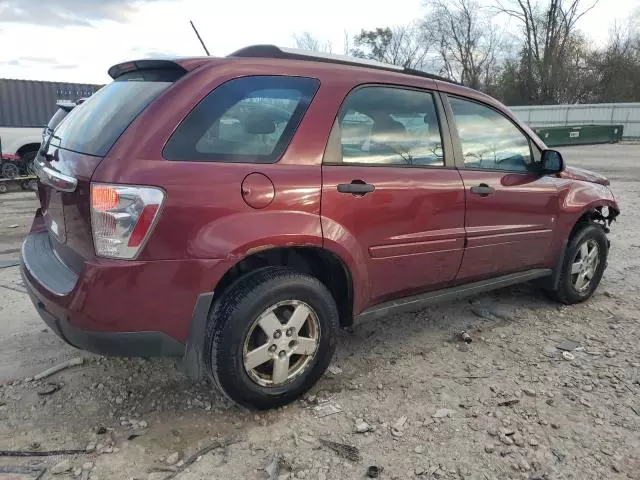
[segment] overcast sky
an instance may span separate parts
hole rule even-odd
[[[0,0],[0,78],[16,78],[40,80],[103,83],[110,80],[106,73],[109,66],[124,60],[159,55],[202,55],[202,50],[188,22],[193,19],[212,55],[223,56],[243,46],[259,43],[271,43],[283,46],[294,46],[293,34],[307,30],[323,41],[331,41],[335,53],[342,53],[345,30],[352,35],[363,29],[404,24],[419,18],[423,14],[422,0],[205,0]],[[579,27],[598,44],[604,43],[614,22],[623,22],[640,7],[640,0],[601,0],[582,20]],[[491,0],[483,0],[483,4],[492,4]]]

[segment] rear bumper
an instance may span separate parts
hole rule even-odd
[[[64,296],[69,294],[74,288],[78,282],[79,277],[75,272],[62,262],[54,252],[52,246],[49,236],[46,232],[38,232],[28,234],[22,245],[21,252],[22,269],[24,278],[24,272],[28,272],[33,279],[38,283],[44,286],[52,293],[58,296]]]
[[[21,259],[21,271],[25,285],[36,309],[47,325],[66,342],[75,347],[104,355],[137,357],[166,356],[180,357],[184,354],[196,305],[202,292],[211,292],[226,267],[218,260],[115,261],[96,259],[87,261],[77,269],[69,268],[57,254],[47,231],[42,228],[40,217],[36,215],[36,220],[23,245]]]
[[[44,302],[46,300],[38,294],[37,289],[30,283],[23,263],[22,270],[22,276],[29,295],[40,316],[53,332],[70,345],[80,349],[103,355],[133,357],[147,357],[164,356],[181,357],[184,352],[184,345],[167,335],[160,332],[93,332],[74,327],[70,322],[63,318],[58,318],[48,311]]]

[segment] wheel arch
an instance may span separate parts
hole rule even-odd
[[[29,143],[20,147],[16,152],[16,154],[20,157],[29,152],[36,151],[40,148],[40,143]]]
[[[568,225],[568,234],[564,236],[559,253],[555,262],[553,274],[551,278],[550,285],[550,289],[557,289],[560,278],[566,250],[571,241],[584,224],[593,223],[600,225],[607,234],[612,223],[620,213],[619,208],[615,201],[607,199],[601,199],[593,202],[583,208],[573,217]]]
[[[238,280],[256,270],[269,266],[288,266],[304,273],[308,273],[319,279],[328,289],[334,298],[338,307],[340,326],[349,326],[353,324],[353,280],[346,262],[335,252],[319,246],[286,246],[267,248],[257,251],[255,249],[229,266],[216,285],[211,287],[213,291],[199,295],[195,305],[183,360],[183,366],[186,374],[193,379],[201,379],[204,374],[203,356],[204,352],[204,334],[209,314],[215,302]]]
[[[312,275],[322,282],[331,293],[335,300],[340,314],[340,326],[350,326],[353,320],[353,281],[351,272],[346,263],[338,254],[325,248],[316,246],[285,246],[283,247],[273,247],[251,252],[240,259],[227,269],[215,286],[214,291],[214,299],[220,298],[239,278],[261,268],[272,266],[284,266],[292,268],[298,272]]]
[[[594,202],[588,206],[582,209],[577,218],[573,223],[567,240],[570,241],[583,223],[595,223],[601,225],[607,234],[612,223],[620,213],[620,210],[615,202],[604,200]]]

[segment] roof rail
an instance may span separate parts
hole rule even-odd
[[[450,79],[418,70],[412,69],[368,59],[363,59],[342,55],[323,53],[291,48],[284,48],[273,45],[252,45],[233,52],[228,57],[271,58],[311,61],[345,65],[365,67],[394,72],[453,83],[458,83]]]

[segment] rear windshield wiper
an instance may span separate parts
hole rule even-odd
[[[56,156],[53,155],[48,153],[49,144],[50,144],[52,138],[54,138],[61,141],[61,137],[58,136],[52,133],[48,136],[47,141],[42,144],[42,145],[39,152],[43,157],[43,158],[49,162],[54,161],[52,160],[57,160]]]

